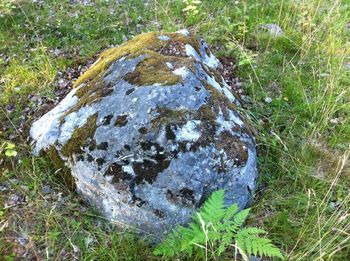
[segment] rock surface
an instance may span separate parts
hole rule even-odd
[[[149,233],[160,235],[166,232],[176,224],[184,224],[212,192],[221,188],[225,188],[225,197],[227,204],[238,203],[241,208],[245,207],[254,189],[257,175],[255,142],[247,126],[238,113],[239,102],[222,78],[218,70],[220,63],[203,41],[199,41],[185,30],[174,33],[148,33],[138,36],[122,45],[103,52],[89,70],[78,79],[72,91],[53,109],[33,124],[31,130],[31,136],[34,140],[34,154],[47,153],[54,162],[63,163],[70,169],[78,190],[88,202],[97,208],[108,218],[121,226],[130,226]]]

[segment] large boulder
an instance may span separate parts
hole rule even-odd
[[[122,226],[128,226],[159,235],[166,232],[176,224],[184,224],[213,191],[224,188],[226,204],[237,203],[241,208],[245,207],[254,189],[257,174],[255,142],[242,116],[238,114],[239,101],[227,86],[219,72],[220,63],[203,41],[199,41],[185,30],[174,33],[159,33],[153,32],[140,35],[122,45],[103,52],[89,70],[77,80],[72,91],[53,109],[33,124],[31,130],[31,136],[35,142],[34,151],[36,155],[45,152],[54,159],[62,161],[70,170],[78,191],[88,202],[99,210],[109,219]]]

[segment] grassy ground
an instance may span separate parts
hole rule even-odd
[[[350,112],[350,24],[350,7],[347,1],[308,0],[236,1],[217,0],[205,1],[197,7],[198,14],[186,14],[181,10],[187,6],[181,1],[111,1],[63,1],[57,0],[35,1],[6,1],[0,2],[0,145],[1,149],[0,252],[6,260],[13,260],[17,257],[53,260],[71,259],[92,260],[143,260],[154,259],[151,248],[128,233],[115,230],[93,211],[84,205],[79,197],[67,190],[59,178],[59,174],[46,158],[32,158],[26,136],[31,119],[41,113],[37,108],[38,100],[50,105],[62,86],[78,75],[95,54],[112,45],[119,44],[139,33],[154,30],[174,31],[185,27],[205,37],[218,56],[233,57],[237,62],[236,74],[241,78],[246,96],[247,113],[258,132],[259,167],[261,175],[259,190],[253,206],[249,223],[268,230],[268,235],[283,251],[289,260],[350,260],[350,166],[349,162]],[[285,31],[283,36],[274,38],[259,28],[259,24],[276,23]],[[16,145],[17,156],[6,158],[4,144],[9,140]]]

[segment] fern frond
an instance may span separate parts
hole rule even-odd
[[[259,234],[267,233],[264,230],[253,227],[241,228],[249,214],[249,208],[239,212],[239,207],[235,204],[225,210],[224,195],[224,190],[218,190],[212,194],[208,200],[203,205],[192,219],[192,222],[187,227],[179,226],[169,234],[167,238],[155,249],[154,254],[166,257],[172,257],[181,252],[183,252],[190,256],[195,253],[199,256],[204,257],[205,251],[205,246],[211,249],[210,253],[215,256],[220,256],[232,243],[235,239],[237,248],[243,257],[248,255],[255,255],[271,257],[283,257],[278,248],[274,246],[269,239],[259,237]]]
[[[235,225],[239,227],[243,225],[245,221],[249,214],[250,210],[249,208],[247,209],[245,209],[239,212],[234,216],[233,221],[235,224]]]
[[[234,238],[234,234],[230,231],[226,231],[223,235],[222,233],[222,237],[218,247],[217,254],[219,256],[225,251],[230,244],[232,244]]]
[[[174,229],[167,237],[167,238],[162,241],[162,243],[157,246],[153,253],[156,255],[159,255],[168,257],[172,257],[174,256],[181,251],[181,241],[178,240],[180,235],[180,233],[176,230],[178,229]]]
[[[216,224],[222,220],[225,214],[224,194],[224,190],[222,189],[212,193],[212,195],[207,199],[203,205],[199,210],[198,213],[202,218],[205,222],[211,222],[215,225]],[[195,220],[200,223],[198,216],[196,214],[195,219]]]
[[[224,219],[226,220],[230,220],[235,216],[239,209],[237,204],[234,204],[232,205],[228,208],[227,209],[225,213]]]
[[[280,251],[277,247],[273,245],[270,239],[258,237],[257,234],[264,233],[266,231],[256,228],[250,227],[248,228],[244,228],[237,233],[236,238],[236,242],[239,247],[244,254],[258,256],[276,257],[283,258],[283,256]]]
[[[247,231],[245,232],[251,235],[256,234],[261,234],[268,233],[265,230],[257,228],[258,227],[248,227],[241,229]]]

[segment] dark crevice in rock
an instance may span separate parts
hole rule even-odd
[[[158,153],[160,153],[164,152],[164,148],[159,145],[158,143],[147,141],[143,141],[140,143],[141,149],[145,151],[153,149],[152,148],[153,145],[156,149]]]
[[[170,164],[171,159],[168,154],[164,153],[164,148],[160,146],[160,145],[156,143],[143,141],[140,145],[143,151],[156,151],[156,154],[151,156],[150,159],[146,159],[141,162],[134,162],[133,167],[134,171],[137,176],[135,179],[136,184],[140,184],[145,181],[151,184],[155,181],[159,173],[168,168]]]
[[[102,124],[105,125],[109,125],[111,121],[111,120],[113,117],[113,115],[107,115],[109,116],[105,116],[103,119]]]
[[[87,154],[87,160],[88,162],[92,162],[94,160],[91,154]]]
[[[107,150],[108,148],[108,142],[103,142],[99,144],[98,144],[96,148],[99,150]]]
[[[126,125],[128,121],[127,119],[127,115],[119,115],[121,116],[117,116],[115,124],[115,126],[120,127],[122,127]]]
[[[193,206],[195,203],[194,191],[188,188],[182,188],[178,193],[172,192],[174,191],[167,190],[166,195],[167,200],[173,204],[178,205],[189,206]]]
[[[132,179],[132,175],[124,171],[123,172],[122,166],[116,163],[115,163],[111,165],[104,174],[106,176],[113,176],[112,181],[112,183],[118,183],[121,181],[130,180]]]
[[[146,127],[142,127],[138,129],[138,130],[140,134],[146,134],[147,132],[147,128]]]
[[[107,162],[102,158],[98,158],[97,157],[96,162],[98,165],[99,166],[101,166],[105,163]]]
[[[130,95],[133,91],[134,92],[135,89],[133,88],[130,89],[125,92],[126,95]]]
[[[165,128],[166,134],[166,138],[169,140],[175,140],[176,138],[176,136],[173,130],[172,131],[172,127],[171,125],[167,125]]]
[[[154,212],[154,213],[157,217],[161,218],[161,219],[165,217],[165,213],[162,211],[158,209],[157,208]]]
[[[134,205],[138,206],[136,207],[141,207],[146,204],[148,204],[148,202],[139,197],[138,197],[134,195],[133,195],[131,200],[131,204]]]
[[[183,188],[182,190],[181,188],[179,195],[182,199],[182,203],[185,205],[193,205],[195,201],[194,194],[193,190],[187,188]]]

